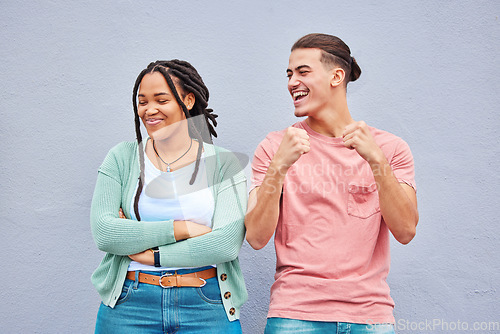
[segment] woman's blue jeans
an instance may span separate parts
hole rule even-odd
[[[222,302],[217,277],[206,280],[206,285],[200,288],[184,287],[165,288],[127,279],[124,284],[121,295],[115,307],[111,308],[101,303],[97,317],[95,333],[118,333],[122,334],[131,333],[204,333],[241,333],[241,326],[239,320],[230,322],[227,318]],[[200,270],[199,268],[195,270],[177,270],[178,275]],[[149,274],[161,275],[168,272],[145,272]]]
[[[394,329],[392,324],[360,324],[341,322],[308,321],[283,318],[268,318],[265,330],[265,334],[328,334],[395,334]]]

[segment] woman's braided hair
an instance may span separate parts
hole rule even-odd
[[[189,184],[193,184],[199,169],[200,159],[202,152],[202,142],[212,143],[212,136],[218,137],[215,128],[217,124],[216,119],[218,115],[214,114],[212,109],[207,108],[209,96],[209,92],[197,70],[188,62],[175,59],[168,61],[158,61],[150,63],[139,75],[136,80],[133,91],[133,105],[135,117],[135,128],[137,139],[139,152],[140,172],[138,187],[134,200],[134,210],[137,220],[141,220],[138,207],[139,199],[141,193],[144,185],[144,152],[140,127],[140,121],[137,104],[137,95],[140,84],[145,75],[155,72],[161,73],[164,77],[176,100],[183,111],[188,122],[189,135],[200,143],[198,148],[195,168]],[[195,103],[191,110],[188,110],[182,100],[174,84],[174,80],[184,96],[190,93],[195,94]],[[208,132],[203,130],[208,126]]]

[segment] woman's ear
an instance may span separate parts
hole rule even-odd
[[[191,110],[193,107],[195,103],[195,96],[192,92],[188,94],[187,94],[184,99],[183,102],[188,110]]]
[[[340,86],[344,81],[345,77],[345,71],[341,68],[335,68],[332,70],[332,74],[330,82],[331,86],[334,87]]]

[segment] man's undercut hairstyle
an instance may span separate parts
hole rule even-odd
[[[361,74],[361,70],[354,57],[351,56],[350,48],[338,37],[326,34],[313,33],[302,37],[292,46],[291,51],[302,48],[316,48],[321,50],[321,61],[326,68],[330,69],[336,66],[340,67],[346,72],[345,83],[346,86],[348,82],[357,80]]]
[[[144,185],[144,151],[137,104],[137,95],[141,81],[145,75],[155,72],[161,73],[165,79],[177,102],[185,114],[188,124],[189,134],[191,138],[196,139],[199,143],[195,168],[190,181],[191,186],[194,182],[199,169],[200,159],[203,147],[202,142],[212,143],[212,136],[218,137],[215,128],[217,125],[216,117],[219,115],[214,114],[212,109],[207,108],[209,96],[209,92],[197,70],[188,62],[175,59],[168,61],[158,61],[150,63],[139,75],[136,80],[133,90],[133,106],[135,117],[135,129],[137,138],[139,154],[140,172],[138,187],[134,199],[134,210],[137,220],[140,220],[139,207],[138,209],[139,198]],[[191,110],[188,110],[182,100],[188,93],[193,93],[195,97],[195,103]],[[180,95],[177,89],[175,83],[179,87]],[[208,131],[204,130],[208,127]]]

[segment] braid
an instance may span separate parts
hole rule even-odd
[[[142,192],[144,180],[144,152],[142,142],[142,136],[140,128],[140,121],[138,113],[137,102],[136,98],[139,86],[142,79],[147,72],[146,68],[139,75],[136,80],[133,91],[133,103],[134,113],[135,129],[138,145],[138,151],[140,166],[140,173],[137,191],[134,200],[134,210],[137,220],[139,221],[141,220],[139,212],[138,204],[141,192]]]
[[[190,186],[194,183],[197,173],[199,169],[200,159],[202,151],[202,145],[203,139],[200,133],[194,123],[191,117],[192,116],[188,110],[180,97],[174,84],[168,72],[164,67],[160,67],[159,70],[164,76],[166,80],[168,85],[173,93],[178,103],[181,107],[185,115],[188,122],[188,128],[190,131],[190,135],[195,137],[198,140],[199,144],[198,148],[196,161],[195,165],[195,169],[190,180]],[[195,94],[195,102],[200,96],[200,94]],[[201,101],[206,103],[203,104],[207,104],[206,101]]]
[[[191,74],[186,78],[186,81],[193,81],[197,83],[201,88],[201,90],[205,96],[204,97],[203,101],[208,101],[209,99],[209,93],[208,89],[205,85],[201,77],[193,66],[189,63],[185,61],[175,59],[173,60],[172,60],[170,65],[172,69],[179,70],[181,73],[183,67],[187,70],[187,74]]]
[[[138,115],[137,102],[137,94],[140,83],[146,74],[156,72],[160,72],[164,77],[176,100],[186,117],[188,124],[188,129],[190,136],[198,141],[199,145],[198,147],[195,168],[189,183],[191,186],[196,178],[199,168],[203,142],[212,143],[212,136],[217,137],[215,129],[217,125],[216,119],[218,115],[213,113],[213,109],[207,108],[209,96],[209,92],[201,77],[193,66],[188,62],[175,59],[170,61],[158,61],[150,63],[147,68],[140,73],[136,80],[133,92],[133,102],[135,117],[135,128],[139,150],[140,174],[138,187],[134,200],[134,211],[138,220],[140,220],[138,205],[139,200],[144,184],[144,150],[142,144],[142,136],[140,130],[140,120]],[[195,103],[190,112],[181,99],[173,81],[171,75],[177,79],[182,91],[187,93],[192,92],[195,97]],[[202,130],[205,126],[208,128],[208,133]],[[201,118],[192,116],[203,116]]]

